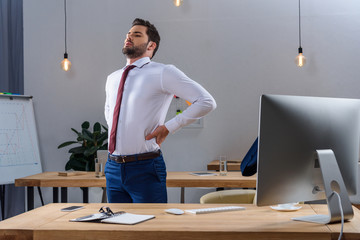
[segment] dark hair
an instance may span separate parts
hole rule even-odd
[[[149,41],[152,41],[156,43],[156,47],[154,50],[152,58],[155,54],[157,51],[159,47],[160,41],[160,36],[155,26],[148,21],[138,18],[137,18],[133,21],[132,26],[139,25],[141,25],[147,27],[147,29],[146,33],[148,36],[149,37]]]

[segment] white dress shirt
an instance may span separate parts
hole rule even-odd
[[[156,129],[160,125],[164,125],[167,112],[174,95],[179,97],[192,103],[187,109],[165,123],[165,127],[172,133],[184,126],[189,124],[197,120],[216,108],[216,104],[214,98],[200,85],[188,77],[181,71],[172,65],[167,65],[150,61],[150,58],[144,57],[133,63],[136,67],[130,70],[125,83],[118,123],[115,151],[112,153],[115,155],[125,155],[136,154],[155,151],[160,148],[156,142],[156,138],[146,141],[145,137]],[[110,134],[112,126],[114,108],[116,103],[117,93],[124,68],[114,72],[107,77],[106,88],[105,116]]]

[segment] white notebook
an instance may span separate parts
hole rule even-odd
[[[126,213],[122,211],[120,212],[116,212],[114,215],[110,216],[106,214],[102,213],[98,213],[85,216],[74,219],[70,219],[69,221],[74,222],[99,222],[104,223],[125,224],[129,224],[127,225],[136,224],[156,217],[153,215],[145,215]]]
[[[101,220],[102,223],[106,223],[123,224],[135,224],[151,219],[155,218],[155,216],[153,215],[143,215],[127,213],[123,213],[123,214]]]

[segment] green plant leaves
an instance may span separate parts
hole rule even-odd
[[[84,129],[88,129],[90,127],[90,123],[87,121],[86,121],[82,123],[81,127]]]
[[[73,131],[78,135],[79,135],[79,132],[73,128],[70,129]]]
[[[69,152],[69,153],[80,154],[84,154],[84,153],[86,149],[86,147],[82,146],[78,147],[75,147],[70,149]]]
[[[87,161],[84,159],[80,157],[76,157],[76,155],[71,155],[70,160],[66,163],[65,170],[69,170],[72,169],[76,171],[84,171],[86,169]]]
[[[109,133],[105,132],[101,134],[100,134],[97,139],[98,143],[101,143],[102,146],[103,141],[107,140],[108,136],[108,134]]]
[[[96,146],[92,146],[91,148],[87,149],[84,151],[84,155],[88,157],[89,156],[94,155],[98,149],[98,147]]]
[[[65,142],[59,145],[58,148],[59,149],[70,145],[76,143],[78,143],[78,141],[68,141],[66,142]]]
[[[93,132],[92,134],[89,130],[85,129],[82,129],[82,138],[88,141],[93,142],[94,142],[93,136]]]
[[[102,125],[98,122],[95,123],[92,128],[93,132],[91,133],[90,124],[87,120],[81,124],[82,130],[78,131],[72,127],[71,129],[76,135],[76,141],[68,141],[63,143],[58,146],[58,148],[62,148],[76,143],[80,145],[76,147],[69,149],[69,153],[71,153],[69,160],[66,164],[65,170],[69,170],[71,169],[79,171],[94,171],[94,165],[95,167],[94,159],[96,155],[97,150],[106,150],[107,148],[108,128]]]
[[[101,127],[100,123],[96,122],[93,127],[94,134],[96,132],[101,132]]]

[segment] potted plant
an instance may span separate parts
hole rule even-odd
[[[58,146],[58,149],[74,144],[81,144],[79,146],[69,149],[69,153],[71,153],[69,160],[66,164],[65,170],[69,170],[72,169],[76,171],[95,171],[95,161],[97,150],[107,150],[107,145],[108,129],[104,126],[97,122],[93,126],[93,132],[89,131],[90,125],[89,121],[84,121],[81,126],[82,130],[78,131],[73,128],[70,129],[76,133],[77,137],[76,141],[68,141],[63,143]]]

